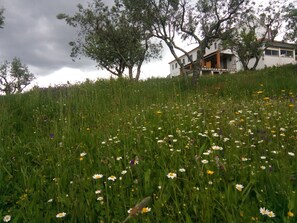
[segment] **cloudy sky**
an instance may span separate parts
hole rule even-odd
[[[37,78],[34,84],[45,86],[65,83],[68,81],[74,83],[78,81],[82,81],[86,78],[94,79],[108,77],[111,75],[106,71],[97,69],[95,63],[91,60],[87,58],[73,62],[70,56],[71,47],[67,44],[72,40],[75,40],[77,31],[72,27],[68,26],[65,21],[56,19],[56,15],[60,13],[65,13],[72,16],[77,10],[77,4],[86,4],[89,0],[0,0],[0,8],[4,7],[5,24],[3,29],[0,29],[0,64],[6,60],[10,61],[15,57],[20,58],[23,63],[28,65],[29,69]],[[166,77],[169,73],[169,68],[168,63],[173,57],[164,49],[162,60],[153,62],[143,66],[142,78],[154,76],[161,76]],[[103,0],[106,4],[111,5],[114,0]]]

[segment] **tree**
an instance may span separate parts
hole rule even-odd
[[[283,22],[283,18],[284,8],[280,5],[279,0],[274,0],[269,2],[268,6],[260,5],[258,8],[252,7],[250,9],[254,8],[257,10],[250,10],[242,14],[231,31],[231,35],[223,40],[223,45],[229,48],[236,54],[240,61],[243,66],[244,70],[255,70],[264,52],[270,45],[274,41],[280,30],[282,26]]]
[[[25,87],[29,85],[34,78],[34,75],[30,72],[29,71],[27,66],[21,63],[20,59],[18,58],[14,58],[10,64],[7,60],[1,65],[0,66],[0,91],[4,92],[7,96],[8,95],[16,93],[21,93],[24,89]]]
[[[297,44],[297,10],[296,5],[290,4],[286,9],[285,19],[287,20],[286,31],[285,39],[293,41]]]
[[[157,38],[164,42],[167,46],[179,65],[181,69],[181,73],[184,74],[183,64],[177,54],[176,50],[179,50],[186,54],[188,53],[185,51],[176,44],[177,27],[177,23],[179,12],[179,2],[175,0],[162,1],[150,0],[122,0],[123,3],[131,16],[133,17],[134,21],[138,21],[142,23],[145,28],[152,36]]]
[[[84,8],[82,5],[78,5],[78,12],[73,16],[62,14],[57,15],[58,19],[65,19],[68,25],[79,28],[80,30],[76,41],[70,43],[72,50],[71,56],[74,58],[81,54],[95,60],[99,67],[107,70],[115,76],[122,77],[126,67],[128,70],[129,78],[138,80],[141,72],[141,65],[147,60],[158,57],[161,46],[160,44],[155,44],[151,42],[151,37],[141,25],[139,22],[132,20],[122,4],[116,0],[114,6],[110,9],[100,0],[94,0],[93,3],[88,4],[88,8]],[[136,75],[133,75],[133,67],[137,67]]]
[[[209,46],[212,42],[220,37],[225,29],[227,29],[233,21],[244,4],[248,0],[198,0],[193,5],[191,0],[164,0],[160,1],[154,0],[123,0],[124,4],[134,13],[134,17],[143,22],[151,33],[156,37],[164,41],[179,64],[182,69],[183,65],[175,51],[176,50],[182,51],[187,56],[193,67],[193,81],[195,84],[201,69],[201,61],[205,53],[205,48]],[[192,40],[200,46],[197,55],[197,60],[193,61],[192,57],[184,50],[182,46],[177,43],[178,38],[175,37],[177,33],[181,36],[182,40]]]
[[[4,8],[0,9],[0,28],[3,28],[4,22],[5,17],[4,17],[3,13],[4,15]]]

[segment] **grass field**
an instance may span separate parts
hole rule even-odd
[[[185,79],[153,79],[138,83],[125,80],[116,80],[89,82],[69,87],[59,87],[47,89],[35,89],[22,95],[0,96],[0,213],[1,221],[20,222],[100,222],[123,222],[129,216],[128,222],[187,222],[215,223],[266,222],[297,222],[297,66],[292,65],[279,68],[272,68],[256,72],[201,77],[196,87],[190,87]]]

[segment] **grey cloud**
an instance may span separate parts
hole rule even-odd
[[[71,49],[68,43],[76,38],[76,30],[69,26],[63,21],[57,19],[56,15],[60,13],[64,13],[72,15],[76,10],[79,3],[84,4],[88,1],[70,0],[2,0],[0,6],[5,8],[5,22],[4,29],[0,29],[0,62],[7,60],[11,61],[13,57],[18,57],[26,64],[35,68],[39,75],[46,75],[63,67],[79,68],[82,69],[95,68],[95,63],[86,58],[73,62],[69,55]],[[113,1],[104,1],[111,6]]]

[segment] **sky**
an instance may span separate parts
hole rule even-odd
[[[11,61],[15,57],[20,58],[21,62],[27,65],[29,69],[36,77],[31,86],[37,85],[43,87],[65,84],[69,81],[71,83],[83,82],[87,78],[93,80],[110,77],[110,73],[104,70],[97,68],[95,62],[87,58],[83,58],[74,62],[70,56],[71,48],[68,43],[76,39],[77,32],[74,28],[67,25],[65,21],[56,19],[57,14],[62,13],[73,15],[77,10],[78,3],[85,5],[90,0],[0,0],[0,8],[5,8],[4,14],[5,18],[4,28],[0,30],[0,61],[1,65],[5,61]],[[145,79],[149,77],[166,77],[169,73],[169,62],[173,58],[165,46],[162,55],[162,59],[144,64],[142,69],[141,78]],[[102,0],[108,5],[112,4],[114,0]]]

